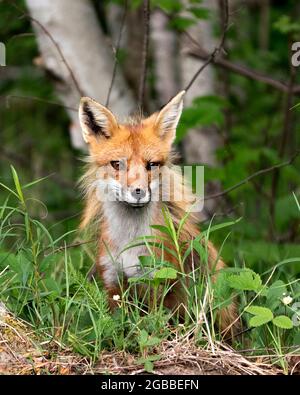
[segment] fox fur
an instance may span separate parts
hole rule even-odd
[[[85,196],[85,207],[81,224],[83,230],[93,223],[99,239],[96,267],[107,291],[110,305],[113,309],[115,302],[113,296],[121,294],[119,278],[120,274],[126,279],[140,276],[142,272],[138,257],[150,254],[144,244],[123,250],[139,236],[161,236],[159,229],[154,229],[149,225],[165,225],[162,210],[165,204],[176,228],[191,206],[190,190],[183,181],[181,174],[177,173],[173,166],[172,144],[175,138],[177,125],[182,111],[184,90],[176,96],[160,111],[147,118],[133,118],[121,125],[107,108],[87,97],[81,99],[79,116],[84,138],[89,147],[87,170],[81,181]],[[161,192],[155,202],[149,199],[159,187],[163,191],[166,186],[161,184],[161,176],[162,172],[178,188],[182,189],[185,199],[177,201],[171,191],[169,201],[163,202]],[[181,282],[176,280],[164,300],[165,306],[174,310],[186,304]],[[189,214],[179,235],[179,243],[187,243],[197,237],[200,233],[195,215]],[[213,244],[208,241],[208,266],[214,282],[218,273],[225,265]],[[225,329],[235,321],[237,316],[235,302],[229,305],[218,313],[221,329]],[[198,256],[186,260],[185,272],[191,272],[193,268],[203,265]],[[164,260],[169,262],[180,271],[178,260],[166,249],[164,253]],[[104,195],[105,187],[116,199],[108,199]],[[126,182],[119,181],[121,172],[126,172]],[[151,166],[156,170],[156,176],[149,175]],[[138,198],[137,191],[143,191],[143,198]],[[126,167],[122,168],[122,160],[126,160]]]

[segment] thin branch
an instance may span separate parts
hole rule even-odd
[[[226,33],[228,29],[229,13],[229,11],[228,0],[222,0],[221,3],[222,3],[223,13],[222,13],[224,17],[222,19],[222,34],[220,42],[218,47],[215,48],[213,52],[209,55],[205,62],[198,70],[184,89],[186,91],[188,91],[191,87],[195,81],[202,72],[210,63],[214,61],[215,57],[223,50],[223,45],[224,47]]]
[[[284,92],[288,92],[289,86],[283,82],[266,75],[257,70],[251,69],[245,66],[234,63],[223,58],[218,58],[214,57],[212,60],[212,63],[223,68],[236,73],[247,78],[255,80],[264,83]],[[193,49],[188,51],[188,54],[192,56],[202,60],[206,60],[210,57],[209,53],[202,49]],[[295,94],[300,94],[300,85],[295,85],[292,92]]]
[[[192,45],[190,49],[186,53],[186,54],[201,60],[206,61],[215,65],[229,70],[247,78],[248,78],[264,83],[284,92],[288,92],[289,88],[288,85],[281,81],[273,78],[266,75],[262,72],[248,67],[243,65],[237,64],[227,60],[221,57],[213,56],[202,47],[198,42],[188,31],[185,30],[181,33],[188,38]],[[294,85],[293,90],[293,94],[300,94],[300,85]],[[159,10],[171,20],[173,17],[166,12],[161,9]]]
[[[55,249],[48,254],[45,254],[46,257],[55,253],[65,251],[66,249],[75,248],[84,245],[92,243],[98,240],[96,239],[98,238],[95,238],[85,241],[74,242],[74,243],[63,245],[65,246],[61,246]],[[51,247],[48,247],[41,251],[41,253],[44,253],[46,251],[51,249]]]
[[[202,66],[199,68],[190,81],[186,86],[184,89],[187,92],[191,87],[193,85],[195,81],[202,72],[213,60],[213,59],[217,52],[217,50],[216,48],[213,52]]]
[[[21,100],[26,100],[37,101],[43,103],[52,105],[67,109],[68,110],[76,112],[78,111],[76,108],[68,106],[63,105],[63,104],[51,101],[41,98],[33,96],[10,95],[0,95],[0,99],[4,99],[8,107],[10,104],[10,100],[16,99]]]
[[[0,147],[0,158],[2,157],[9,160],[14,162],[20,166],[21,167],[25,168],[29,168],[30,166],[30,158],[28,158],[28,156],[8,150],[4,147]],[[75,191],[74,186],[74,184],[68,180],[62,177],[61,177],[59,173],[53,173],[49,174],[48,172],[43,171],[41,175],[41,177],[48,177],[51,179],[64,189],[64,191],[70,195],[71,196],[73,196]]]
[[[40,28],[47,36],[53,44],[58,52],[60,56],[62,61],[65,65],[70,75],[76,89],[80,96],[84,96],[84,93],[80,87],[78,82],[73,72],[73,71],[67,61],[60,47],[46,27],[36,19],[29,14],[23,11],[13,0],[9,0],[9,1],[13,7],[17,9],[21,14],[22,12],[21,18],[24,18],[23,17],[27,18],[39,26]]]
[[[146,78],[147,72],[147,62],[148,54],[149,42],[150,20],[150,0],[144,0],[144,32],[143,43],[142,60],[141,71],[139,87],[138,103],[141,108],[143,105],[145,93]]]
[[[128,8],[128,0],[124,0],[124,10],[121,23],[118,37],[117,42],[115,49],[115,58],[111,81],[109,89],[105,106],[109,107],[110,96],[112,91],[113,86],[116,76],[117,69],[118,63],[118,58],[120,47],[123,32]]]
[[[274,171],[292,164],[295,160],[300,154],[300,151],[297,151],[290,159],[282,163],[277,164],[268,168],[262,169],[256,172],[234,185],[219,193],[214,194],[203,198],[202,200],[204,201],[221,197],[240,187],[245,184],[252,180],[254,178],[267,173]]]

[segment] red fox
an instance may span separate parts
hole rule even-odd
[[[130,119],[127,123],[120,124],[110,110],[88,97],[83,97],[80,104],[79,117],[84,139],[89,146],[88,169],[82,180],[86,202],[81,228],[85,228],[92,222],[96,223],[99,239],[96,266],[108,294],[110,306],[113,307],[115,302],[113,297],[120,294],[119,279],[120,272],[127,279],[140,276],[142,272],[138,257],[149,254],[146,245],[140,245],[124,250],[126,246],[138,237],[161,235],[159,228],[150,225],[164,225],[162,194],[157,192],[162,185],[161,174],[168,174],[173,181],[175,188],[183,188],[186,194],[189,192],[182,179],[172,168],[172,147],[176,134],[176,130],[182,111],[185,91],[181,91],[158,112],[145,119],[139,118]],[[176,200],[171,192],[169,199],[165,203],[176,227],[191,206],[190,199]],[[200,233],[194,215],[188,215],[179,235],[179,243],[188,243]],[[185,302],[180,281],[176,281],[164,299],[164,304],[167,308],[175,309]],[[214,281],[217,272],[226,266],[211,242],[208,242],[208,265],[214,272],[212,276]],[[226,329],[237,317],[235,304],[233,303],[219,311],[220,328]],[[180,269],[178,260],[167,248],[164,252],[164,260],[170,262],[175,268]],[[186,263],[186,272],[191,271],[191,258]],[[201,266],[200,256],[197,262],[192,265]]]

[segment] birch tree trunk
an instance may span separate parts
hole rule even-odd
[[[187,163],[199,163],[211,166],[217,166],[216,150],[222,145],[222,140],[214,127],[201,127],[190,131],[183,141],[182,148],[185,159]],[[186,94],[185,101],[186,106],[190,105],[195,97],[215,94],[215,84],[212,64],[208,65],[202,72]],[[211,53],[218,44],[214,38],[210,20],[204,20],[193,26],[188,31],[204,49]],[[189,46],[189,39],[183,35],[181,39],[181,70],[183,82],[183,86],[186,86],[190,81],[192,77],[205,62],[186,55],[183,50]],[[205,202],[204,211],[201,216],[208,219],[216,210],[216,203],[213,199]],[[214,15],[217,11],[217,0],[204,0],[202,3],[203,7],[208,8]],[[211,182],[206,185],[205,192],[208,195],[219,191],[220,187],[219,183]]]
[[[204,163],[212,166],[216,165],[216,150],[220,145],[220,140],[216,131],[212,128],[199,128],[190,131],[184,140],[183,147],[184,155],[189,163]],[[211,65],[208,65],[199,76],[187,93],[185,99],[185,105],[189,107],[195,97],[214,94],[215,91],[213,69]],[[212,27],[210,21],[204,20],[192,26],[189,30],[190,35],[194,37],[203,48],[210,52],[213,51],[217,44],[213,37]],[[185,87],[190,81],[192,77],[203,64],[205,62],[186,55],[181,56],[181,68],[183,83]],[[212,13],[216,11],[216,0],[203,0],[203,7],[210,9]],[[189,44],[189,40],[186,36],[182,36],[181,42],[182,53]]]
[[[57,92],[64,105],[76,109],[68,111],[71,121],[70,133],[72,145],[80,149],[85,149],[85,144],[82,138],[76,110],[78,106],[81,94],[76,87],[71,74],[73,73],[82,94],[89,96],[100,102],[105,104],[111,80],[114,61],[113,53],[99,25],[94,8],[90,0],[26,0],[27,5],[30,13],[42,26],[33,21],[33,26],[36,33],[39,47],[42,57],[44,67],[54,76]],[[134,108],[134,99],[124,79],[118,70],[113,89],[110,98],[110,108],[118,115],[122,117],[132,112]],[[58,45],[66,61],[63,60],[58,50],[47,34],[47,31]],[[67,62],[72,72],[65,66]]]
[[[155,88],[157,95],[157,104],[161,106],[167,103],[180,89],[179,81],[178,74],[179,76],[178,63],[178,56],[176,56],[177,42],[175,31],[168,29],[168,17],[158,10],[153,10],[151,17],[151,37],[153,50],[155,81]]]

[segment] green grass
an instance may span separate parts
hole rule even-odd
[[[164,210],[165,226],[160,228],[162,236],[159,246],[164,251],[164,239],[171,241],[172,249],[181,265],[181,270],[177,271],[162,258],[158,259],[154,253],[152,239],[144,238],[133,241],[132,245],[145,242],[149,252],[149,257],[140,257],[140,261],[146,271],[141,280],[147,287],[142,301],[135,292],[136,282],[130,280],[129,289],[124,290],[118,301],[119,306],[113,314],[109,312],[106,295],[99,280],[88,281],[87,275],[93,263],[95,245],[81,240],[75,229],[56,237],[52,235],[52,230],[32,215],[31,204],[39,204],[44,208],[43,203],[33,200],[35,184],[48,182],[44,179],[22,186],[15,168],[11,168],[14,188],[1,184],[8,194],[0,209],[0,299],[13,313],[31,324],[36,334],[43,340],[56,340],[64,347],[72,348],[76,352],[96,362],[102,350],[121,350],[134,353],[150,372],[153,367],[153,362],[161,357],[156,349],[163,340],[192,336],[197,345],[202,346],[222,339],[222,335],[215,324],[217,310],[227,305],[236,296],[239,301],[239,310],[243,324],[244,332],[234,340],[233,345],[237,350],[252,349],[252,354],[270,355],[271,360],[287,372],[286,354],[300,350],[300,327],[296,325],[300,315],[300,309],[295,303],[300,301],[300,286],[298,278],[290,276],[289,265],[300,261],[299,256],[274,263],[273,267],[257,274],[245,264],[223,270],[214,285],[206,269],[201,275],[197,269],[190,273],[184,273],[184,263],[187,256],[179,242],[179,232],[186,218],[182,219],[181,225],[176,229],[167,210]],[[176,277],[182,282],[188,299],[184,321],[179,321],[177,314],[169,311],[163,307],[163,297],[170,288],[170,281]],[[190,253],[200,255],[205,269],[207,263],[207,242],[213,234],[234,227],[238,220],[221,224],[211,224],[196,239],[191,241],[188,249]],[[151,290],[152,310],[147,310]],[[186,286],[186,277],[189,277],[189,287]],[[299,209],[299,204],[295,196],[295,204]]]

